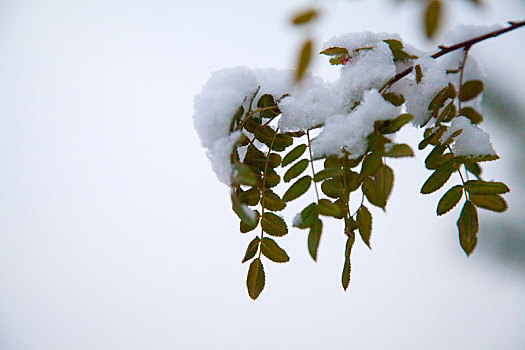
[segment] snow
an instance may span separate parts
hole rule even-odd
[[[430,103],[439,91],[448,86],[449,80],[446,74],[446,68],[440,60],[436,60],[427,55],[415,61],[414,65],[421,65],[423,76],[419,85],[416,81],[416,75],[415,71],[410,74],[408,78],[400,81],[393,86],[392,91],[400,93],[405,96],[408,113],[413,115],[412,123],[416,126],[421,126],[428,122],[431,117],[431,111],[427,110]]]
[[[462,130],[461,134],[455,138],[452,148],[453,152],[457,156],[473,157],[489,155],[497,155],[491,143],[489,134],[478,127],[472,124],[468,118],[462,116],[458,116],[452,120],[451,126],[449,128],[442,137],[442,141],[446,140],[454,133],[459,130]]]
[[[418,55],[419,59],[409,62],[394,62],[389,45],[383,41],[389,39],[402,40],[397,34],[363,32],[333,37],[324,44],[323,49],[339,46],[348,50],[351,59],[341,67],[339,79],[329,82],[308,73],[300,84],[294,84],[293,79],[295,72],[291,70],[263,69],[252,70],[246,67],[237,67],[221,70],[212,74],[195,100],[194,124],[214,171],[221,182],[230,185],[231,166],[230,161],[232,150],[241,135],[240,132],[229,132],[232,118],[241,104],[247,111],[252,98],[254,102],[252,109],[256,109],[256,101],[265,93],[273,96],[281,112],[277,125],[281,131],[302,131],[320,127],[320,134],[312,141],[312,149],[315,157],[330,155],[341,155],[344,148],[354,159],[366,153],[368,136],[374,129],[374,123],[379,120],[390,120],[405,112],[413,115],[413,124],[420,127],[431,121],[430,126],[435,122],[428,108],[430,103],[439,92],[451,83],[459,90],[460,73],[458,69],[463,63],[466,51],[458,50],[437,59],[404,43],[405,52]],[[455,117],[443,139],[462,128],[462,133],[457,137],[452,146],[456,154],[467,156],[495,155],[488,134],[463,117]],[[396,107],[384,100],[379,91],[385,84],[409,64],[421,66],[423,77],[417,84],[415,71],[390,87],[390,91],[402,94],[407,102],[401,107]],[[446,36],[443,45],[449,46],[500,28],[496,26],[459,26]],[[485,75],[478,61],[470,53],[463,74],[463,83],[471,80],[482,80]],[[481,95],[463,103],[463,107],[469,106],[481,113]],[[245,150],[241,147],[239,151],[240,159],[244,157]],[[256,141],[255,145],[266,147]],[[254,136],[244,131],[249,138]]]
[[[351,154],[351,158],[357,158],[365,153],[368,145],[367,140],[367,136],[374,131],[374,122],[380,120],[388,120],[396,118],[400,114],[401,109],[384,100],[380,93],[376,89],[372,89],[365,92],[362,103],[348,114],[339,114],[329,118],[320,134],[312,143],[312,150],[315,157],[334,154],[338,155],[342,155],[342,146]]]

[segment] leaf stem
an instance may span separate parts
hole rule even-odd
[[[261,233],[260,240],[261,244],[263,239],[264,233],[263,229],[264,209],[264,200],[265,188],[266,176],[269,160],[274,142],[278,133],[278,127],[275,131],[275,133],[269,148],[266,160],[264,169],[262,182],[261,197],[261,217],[260,221],[261,225]],[[259,249],[259,256],[258,254],[259,259],[260,259],[262,251],[263,250]]]
[[[307,134],[306,132],[308,143],[308,148],[309,152],[311,169],[312,169],[313,178],[315,178],[315,171],[313,162],[313,158],[311,148],[311,142],[309,132],[309,130],[307,130]],[[317,184],[314,180],[314,187],[316,195],[317,201],[318,204],[320,199],[319,197],[319,194],[317,186]]]

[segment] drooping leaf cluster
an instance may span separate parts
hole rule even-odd
[[[313,260],[317,261],[325,220],[339,220],[346,238],[341,281],[344,291],[350,286],[351,254],[357,233],[365,245],[371,249],[373,219],[371,208],[385,209],[393,189],[395,171],[387,164],[390,158],[414,157],[414,152],[408,144],[394,142],[393,135],[415,117],[404,112],[384,120],[377,120],[366,139],[367,147],[364,154],[353,154],[343,146],[339,154],[313,157],[312,146],[318,126],[303,131],[283,132],[277,127],[280,116],[279,102],[287,97],[262,94],[258,90],[251,96],[244,96],[249,103],[241,105],[232,117],[229,132],[241,134],[231,152],[231,192],[232,208],[238,217],[240,233],[252,235],[241,263],[250,262],[246,282],[249,297],[257,299],[267,283],[263,262],[286,263],[290,258],[278,239],[288,234],[290,229],[283,215],[288,203],[309,196],[303,208],[293,219],[293,227],[308,231],[307,248]],[[475,126],[484,119],[479,112],[463,103],[478,97],[483,92],[483,83],[478,80],[462,81],[468,51],[466,47],[465,58],[454,74],[460,74],[459,86],[450,83],[436,94],[426,108],[430,115],[421,126],[425,128],[418,150],[432,148],[425,160],[425,167],[432,172],[421,188],[421,194],[432,194],[447,184],[454,173],[458,174],[458,181],[447,190],[438,202],[437,215],[449,213],[464,197],[464,202],[457,221],[460,245],[467,255],[472,254],[477,242],[479,208],[499,212],[507,210],[507,204],[501,195],[510,191],[504,183],[483,181],[480,162],[496,160],[496,155],[471,156],[455,154],[452,145],[462,131],[448,132],[455,118],[466,117]],[[403,43],[396,39],[383,40],[391,50],[394,61],[414,66],[415,74],[404,79],[412,79],[419,85],[424,77],[421,67],[413,63],[418,57],[405,51]],[[352,52],[340,47],[330,47],[320,53],[330,57],[329,62],[334,65],[351,64],[353,55],[369,47],[358,48]],[[406,98],[400,93],[389,90],[396,80],[393,79],[379,91],[384,101],[405,110]],[[315,13],[305,13],[293,20],[298,24],[305,23],[315,17]],[[300,62],[310,60],[309,54],[299,62],[296,79],[300,79],[307,65]],[[350,208],[350,198],[361,198],[358,207]],[[358,102],[348,109],[357,108]],[[312,51],[311,45],[304,50]]]

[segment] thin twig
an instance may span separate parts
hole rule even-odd
[[[509,22],[509,27],[498,30],[476,37],[459,43],[451,46],[440,46],[440,50],[432,55],[430,56],[435,59],[454,51],[460,49],[470,47],[477,43],[485,40],[491,38],[496,37],[504,33],[511,31],[520,27],[525,26],[525,21],[518,22]],[[382,92],[387,88],[391,86],[412,72],[414,68],[411,67],[400,73],[399,73],[383,86],[380,90]]]

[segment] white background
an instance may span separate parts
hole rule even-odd
[[[0,1],[0,350],[59,349],[524,349],[525,337],[525,273],[480,252],[467,259],[459,246],[455,223],[460,209],[440,218],[434,216],[439,195],[421,197],[418,190],[430,173],[423,168],[424,151],[416,159],[391,161],[397,178],[386,215],[375,209],[371,252],[359,240],[354,250],[351,290],[344,294],[340,284],[345,239],[338,223],[326,224],[317,264],[307,254],[305,231],[295,230],[279,241],[292,258],[285,266],[266,262],[267,286],[256,303],[249,299],[244,283],[248,266],[239,264],[252,235],[241,235],[229,202],[228,189],[217,181],[192,126],[192,100],[213,70],[233,66],[293,68],[298,43],[306,34],[288,25],[289,16],[307,2],[258,1]],[[313,32],[318,44],[338,33],[364,30],[399,32],[407,41],[431,49],[420,33],[420,8],[411,4],[396,6],[390,1],[328,1],[321,24]],[[508,88],[518,94],[525,89],[523,67],[525,29],[482,43],[474,50]],[[524,8],[511,1],[497,0],[480,11],[462,1],[449,1],[446,28],[458,23],[493,24],[523,17]],[[513,152],[505,134],[489,122],[487,126],[502,160],[487,165],[487,175],[517,188],[523,180],[513,176],[507,155]],[[511,205],[507,218],[519,217],[524,203],[515,191],[506,197]],[[334,78],[337,73],[322,57],[314,63],[315,73]],[[398,137],[416,145],[421,132],[411,128]],[[479,250],[499,231],[479,233]],[[493,215],[482,213],[480,220],[490,220]]]

